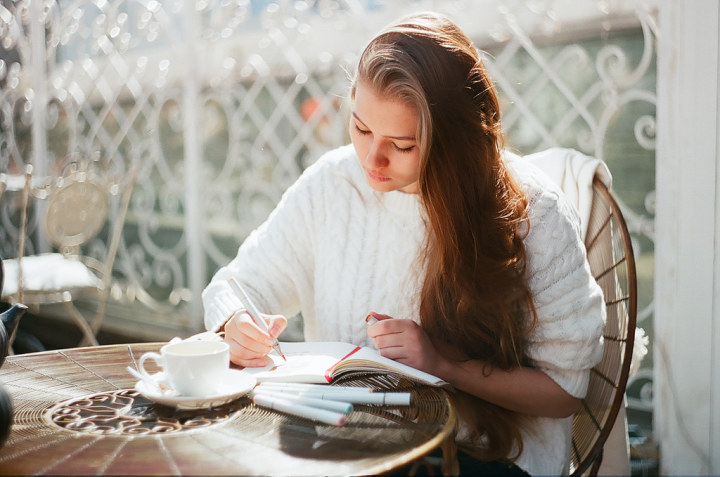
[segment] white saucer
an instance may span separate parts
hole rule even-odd
[[[222,379],[218,392],[213,395],[200,397],[179,395],[176,390],[162,391],[140,380],[136,383],[135,388],[143,397],[160,404],[181,409],[204,409],[222,405],[231,402],[248,393],[256,384],[256,379],[240,370],[230,369]],[[159,383],[168,384],[163,372],[151,376]]]

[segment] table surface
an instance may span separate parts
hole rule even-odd
[[[59,350],[8,357],[0,370],[0,382],[11,395],[14,409],[14,421],[9,438],[0,450],[0,474],[11,475],[73,474],[214,475],[357,475],[381,473],[406,463],[432,450],[449,437],[456,420],[446,392],[439,388],[420,386],[393,376],[359,376],[342,378],[341,383],[369,385],[382,389],[399,388],[413,392],[413,405],[409,407],[356,406],[345,426],[333,427],[257,407],[246,397],[225,405],[205,410],[183,411],[156,404],[140,396],[134,389],[136,380],[124,368],[135,365],[144,352],[157,350],[162,343],[100,346]]]

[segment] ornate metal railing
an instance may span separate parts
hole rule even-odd
[[[606,160],[614,174],[614,186],[633,235],[640,282],[640,322],[651,334],[654,200],[655,58],[656,28],[651,2],[594,0],[437,0],[433,1],[267,0],[149,0],[4,0],[0,6],[0,173],[18,173],[31,162],[36,174],[54,176],[78,158],[88,158],[111,174],[124,175],[133,163],[141,169],[115,268],[116,283],[109,317],[155,322],[182,330],[199,328],[201,320],[200,292],[218,266],[230,260],[243,238],[264,219],[284,190],[321,152],[347,141],[345,100],[348,73],[363,43],[388,21],[412,10],[431,9],[447,13],[461,24],[487,53],[487,66],[501,93],[509,145],[524,153],[556,145],[573,147]],[[8,191],[0,203],[0,254],[13,257],[17,246],[18,206]],[[630,383],[630,405],[640,409],[651,409],[651,358]],[[37,209],[31,208],[27,254],[47,249]],[[103,253],[108,235],[101,235],[92,250]]]

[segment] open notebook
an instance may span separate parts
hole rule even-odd
[[[359,347],[351,344],[339,342],[281,342],[280,346],[287,359],[287,363],[273,352],[269,355],[274,361],[273,365],[260,368],[245,368],[245,371],[255,377],[259,382],[268,381],[312,383],[329,383],[342,374],[349,372],[367,371],[372,372],[390,372],[397,373],[417,382],[434,386],[446,386],[448,383],[434,376],[380,355],[378,351],[368,347]]]

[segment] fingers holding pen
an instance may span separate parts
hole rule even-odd
[[[231,318],[225,326],[225,340],[230,346],[230,357],[232,362],[243,367],[259,367],[269,365],[273,363],[272,359],[267,355],[272,349],[272,337],[258,327],[246,311],[238,311]],[[285,328],[287,321],[284,317],[277,315],[272,317],[272,323],[269,323],[270,332],[279,334]]]
[[[392,320],[386,321],[378,322],[369,326],[367,330],[367,335],[374,340],[374,345],[384,356],[396,359],[404,355],[407,347],[406,338],[404,335],[406,331],[406,323],[402,323],[409,320]]]
[[[263,314],[262,316],[265,320],[267,324],[268,328],[268,332],[271,338],[277,339],[287,326],[288,322],[287,318],[283,315],[267,315]]]
[[[390,316],[374,312],[370,312],[366,318],[368,324],[367,335],[374,340],[375,347],[380,350],[383,355],[387,356],[387,353],[395,355],[402,347],[400,335],[406,327],[403,322],[407,320],[394,319]],[[393,352],[389,348],[399,348]]]
[[[438,356],[434,346],[421,326],[409,319],[392,319],[386,315],[370,313],[366,319],[369,324],[367,331],[368,336],[373,339],[376,348],[380,351],[381,355],[424,371],[431,372],[437,360]]]
[[[370,312],[366,318],[366,322],[368,323],[367,333],[369,337],[374,339],[383,335],[401,333],[405,328],[404,320],[400,319],[395,319],[390,316],[374,312]]]
[[[388,319],[392,319],[393,317],[375,312],[371,312],[366,316],[365,321],[370,325],[376,323],[379,321],[383,321]]]

